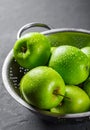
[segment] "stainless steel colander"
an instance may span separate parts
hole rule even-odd
[[[88,112],[72,114],[60,115],[56,114],[52,114],[51,112],[40,110],[26,103],[21,97],[19,91],[19,83],[22,77],[25,73],[29,71],[29,70],[22,67],[18,64],[14,58],[13,53],[13,49],[12,49],[7,56],[4,62],[2,69],[2,77],[4,85],[6,89],[13,98],[19,103],[28,109],[32,112],[41,117],[44,119],[55,120],[67,120],[72,119],[70,120],[74,119],[76,121],[87,119],[90,119],[90,113],[88,110]],[[73,32],[85,34],[90,35],[90,31],[81,29],[70,28],[54,29],[53,29],[47,25],[42,23],[30,23],[28,24],[27,24],[20,28],[20,29],[17,34],[17,39],[19,39],[24,31],[25,31],[32,27],[43,27],[49,29],[48,31],[41,32],[42,34],[47,35],[47,37],[53,36],[54,40],[53,40],[55,43],[56,44],[55,40],[56,38],[56,34],[59,34],[63,32],[65,33],[66,32]],[[86,45],[85,44],[84,45],[82,41],[81,45],[78,46],[82,47]]]

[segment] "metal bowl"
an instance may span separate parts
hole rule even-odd
[[[19,103],[28,109],[35,114],[42,118],[46,120],[53,121],[71,120],[80,121],[88,119],[90,119],[90,111],[82,113],[70,114],[61,115],[49,112],[50,111],[46,111],[40,110],[26,103],[21,97],[19,91],[19,84],[20,80],[24,74],[29,70],[22,67],[18,64],[14,58],[13,53],[13,49],[12,49],[7,56],[4,62],[2,69],[2,77],[4,85],[6,89],[13,98]],[[89,39],[90,39],[90,31],[82,29],[69,28],[55,29],[50,29],[52,28],[44,24],[38,23],[30,23],[25,25],[18,31],[17,35],[17,39],[20,38],[23,32],[31,27],[36,27],[36,26],[40,27],[44,27],[50,30],[42,32],[41,33],[45,35],[50,39],[53,37],[53,40],[55,44],[56,47],[56,44],[63,44],[58,42],[56,42],[59,36],[60,36],[61,38],[62,34],[69,33],[75,33],[75,37],[73,37],[74,42],[79,38],[75,39],[77,33],[77,37],[79,37],[78,34],[80,34],[84,37],[80,45],[76,42],[75,46],[83,47],[86,46],[85,41],[87,38],[85,36],[86,34]],[[90,44],[89,40],[87,44],[90,45]]]

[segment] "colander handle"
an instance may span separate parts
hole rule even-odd
[[[18,40],[21,36],[23,32],[32,27],[41,27],[51,30],[53,28],[49,26],[48,25],[43,23],[33,22],[34,23],[30,23],[26,24],[20,28],[17,34],[17,38]]]

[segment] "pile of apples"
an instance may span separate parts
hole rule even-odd
[[[53,113],[63,114],[72,113],[78,113],[85,112],[90,110],[90,80],[89,76],[90,72],[90,47],[85,47],[81,49],[78,48],[73,46],[67,45],[63,45],[56,47],[52,47],[48,38],[44,35],[40,33],[36,32],[33,33],[29,33],[23,36],[15,42],[13,49],[15,59],[22,67],[30,69],[29,70],[22,78],[20,82],[20,89],[21,97],[29,104],[41,109],[49,111]]]

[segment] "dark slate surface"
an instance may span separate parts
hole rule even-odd
[[[90,128],[90,121],[86,121],[77,123],[72,123],[74,124],[68,123],[56,124],[50,123],[43,121],[34,115],[28,110],[16,102],[9,94],[4,87],[1,76],[2,66],[5,59],[8,53],[12,48],[16,39],[16,35],[19,28],[25,24],[31,22],[43,22],[47,24],[49,24],[55,28],[70,27],[77,28],[81,28],[90,30],[90,0],[1,0],[0,3],[0,58],[0,108],[0,130],[61,130],[73,130],[89,130]]]

